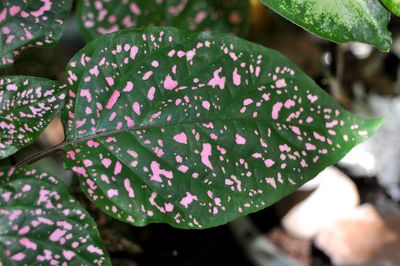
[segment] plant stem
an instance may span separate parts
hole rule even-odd
[[[66,143],[67,142],[63,142],[63,143],[50,147],[31,156],[19,162],[14,166],[17,168],[26,165],[31,164],[42,159],[43,159],[52,154],[62,150],[65,147]]]

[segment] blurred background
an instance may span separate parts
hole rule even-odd
[[[102,213],[81,194],[77,179],[63,169],[61,153],[40,161],[38,165],[57,176],[70,186],[73,193],[94,217],[115,265],[300,265],[400,265],[400,65],[400,19],[393,16],[390,26],[394,42],[392,52],[384,54],[369,46],[357,43],[340,45],[323,40],[299,28],[255,1],[251,1],[250,22],[248,40],[276,49],[288,57],[346,108],[363,117],[386,116],[386,122],[371,140],[355,148],[338,164],[326,170],[295,193],[269,208],[220,227],[201,231],[191,231],[174,229],[167,225],[155,224],[140,228],[119,222]],[[70,58],[85,45],[74,13],[67,23],[63,38],[59,46],[49,49],[28,49],[12,67],[0,71],[0,75],[13,74],[30,75],[65,81],[66,75],[64,69]],[[0,161],[0,165],[14,163],[46,147],[60,143],[65,139],[60,119],[56,118],[42,135],[35,145],[21,151],[9,159]]]

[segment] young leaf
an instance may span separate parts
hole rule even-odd
[[[390,14],[378,0],[283,0],[279,1],[269,0],[261,0],[261,2],[284,17],[308,31],[328,40],[340,43],[355,41],[372,45],[383,51],[389,51],[391,47],[391,35],[387,28],[390,18]]]
[[[382,0],[382,1],[387,8],[394,14],[397,16],[400,16],[400,0]]]
[[[5,158],[13,154],[22,148],[34,142],[34,141],[47,126],[64,104],[65,94],[65,85],[61,86],[59,82],[34,77],[20,76],[7,76],[0,78],[0,159]]]
[[[102,35],[124,29],[148,26],[174,26],[183,29],[194,31],[210,30],[222,32],[229,32],[238,35],[242,35],[246,34],[248,26],[249,4],[249,0],[169,0],[165,1],[153,0],[129,0],[116,4],[112,1],[104,1],[80,0],[78,3],[78,14],[80,21],[81,28],[87,40],[91,40]]]
[[[205,228],[223,224],[237,217],[265,208],[290,193],[344,156],[354,145],[366,139],[381,124],[380,120],[368,121],[357,118],[343,109],[292,63],[278,52],[228,35],[208,33],[189,33],[172,28],[149,28],[142,30],[128,30],[105,36],[91,43],[73,58],[68,67],[69,81],[66,108],[63,113],[67,138],[66,149],[66,165],[80,176],[82,188],[95,204],[113,217],[140,226],[153,222],[165,222],[180,228]]]
[[[111,265],[108,255],[100,238],[94,221],[82,206],[71,197],[65,187],[55,178],[46,173],[32,167],[24,167],[17,170],[13,169],[0,168],[0,242],[1,246],[0,253],[0,261],[6,265]]]
[[[14,63],[14,57],[19,55],[21,51],[29,47],[45,47],[53,44],[59,40],[62,34],[64,22],[68,16],[72,6],[72,0],[2,0],[0,4],[0,68],[7,66]]]

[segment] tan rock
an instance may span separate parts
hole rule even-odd
[[[373,206],[369,204],[365,204],[356,209],[349,216],[338,221],[334,224],[318,233],[315,242],[316,246],[325,252],[329,256],[335,265],[359,265],[364,264],[370,261],[388,244],[396,241],[396,235],[385,223]]]
[[[297,205],[286,214],[282,220],[282,225],[289,234],[295,237],[308,239],[312,239],[322,228],[333,224],[338,220],[345,217],[355,209],[359,204],[359,194],[355,185],[346,175],[336,168],[330,166],[315,178],[320,181],[318,188],[304,201]]]

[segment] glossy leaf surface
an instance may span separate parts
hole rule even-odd
[[[157,0],[132,0],[122,1],[117,4],[113,1],[102,0],[98,1],[86,0],[80,0],[78,6],[78,15],[80,19],[81,28],[88,41],[102,35],[124,29],[149,26],[173,26],[183,29],[194,31],[208,30],[233,33],[237,35],[243,35],[247,32],[249,9],[249,0],[167,0],[163,1]]]
[[[283,0],[279,1],[271,0],[261,0],[262,3],[289,20],[303,28],[323,38],[340,43],[355,41],[372,45],[383,51],[389,51],[391,46],[391,35],[387,27],[390,20],[390,14],[385,8],[379,0]]]
[[[99,236],[95,223],[83,207],[70,196],[66,188],[54,177],[32,167],[24,167],[15,171],[11,169],[0,168],[0,246],[0,261],[5,265],[111,265],[108,255]]]
[[[64,104],[65,96],[65,87],[58,82],[35,77],[21,76],[8,76],[0,78],[0,159],[13,154],[22,148],[34,142],[35,140],[47,126],[56,115]]]
[[[68,95],[64,116],[67,140],[70,144],[66,149],[66,165],[79,175],[83,189],[96,205],[115,218],[140,226],[152,222],[165,222],[179,228],[205,228],[223,224],[239,216],[262,209],[294,191],[301,185],[315,176],[327,166],[336,162],[356,144],[366,139],[380,124],[381,120],[369,121],[359,119],[344,110],[303,73],[287,59],[277,52],[228,35],[207,33],[186,33],[173,28],[148,29],[123,31],[106,36],[91,43],[72,59],[68,67],[69,78]]]
[[[58,41],[61,37],[65,21],[68,16],[72,6],[72,0],[4,0],[0,2],[0,68],[13,64],[15,56],[19,55],[21,51],[29,47],[43,47],[51,45]]]

